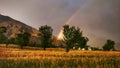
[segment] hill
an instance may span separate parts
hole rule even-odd
[[[27,25],[23,23],[12,18],[8,16],[5,16],[0,14],[0,26],[3,26],[7,28],[7,32],[4,34],[9,38],[14,38],[17,36],[15,35],[23,32],[27,32],[31,34],[32,38],[31,40],[35,41],[37,37],[39,31],[38,30]]]

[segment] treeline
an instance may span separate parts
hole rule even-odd
[[[9,44],[15,44],[19,45],[22,50],[24,46],[34,46],[41,47],[45,50],[47,49],[45,48],[52,47],[57,47],[57,46],[53,44],[53,37],[52,33],[53,35],[53,30],[51,26],[45,25],[43,27],[42,25],[39,29],[39,33],[38,35],[40,42],[39,44],[34,42],[30,43],[32,42],[30,42],[31,34],[27,32],[23,32],[18,34],[17,33],[15,38],[9,38],[5,36],[5,34],[7,30],[7,28],[2,26],[1,28],[0,26],[0,44],[6,44],[6,46],[7,48]],[[69,53],[69,50],[73,48],[88,49],[89,46],[87,44],[89,40],[87,37],[83,36],[83,32],[81,31],[79,27],[72,26],[66,25],[64,25],[63,28],[63,39],[62,41],[64,42],[64,46],[63,45],[62,43],[61,46],[62,47],[65,47],[67,53],[68,51]],[[115,42],[111,40],[107,40],[105,44],[103,46],[103,50],[109,51],[110,50],[115,50],[114,46],[115,44]],[[90,49],[98,50],[99,48],[90,47],[92,48]]]

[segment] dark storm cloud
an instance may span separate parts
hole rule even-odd
[[[39,26],[47,24],[52,26],[54,30],[54,35],[56,35],[59,31],[62,25],[73,15],[74,15],[77,10],[81,10],[79,12],[73,19],[70,23],[72,25],[76,25],[78,26],[87,33],[92,33],[99,36],[109,38],[118,41],[120,41],[120,30],[119,32],[120,26],[119,28],[120,22],[120,7],[119,9],[120,4],[120,0],[0,0],[0,13],[10,16],[15,19],[19,20],[27,24],[36,28],[40,27]]]
[[[108,39],[112,39],[119,42],[120,40],[120,30],[119,32],[120,26],[119,28],[120,22],[120,1],[118,0],[89,0],[86,5],[87,6],[82,7],[80,12],[72,22],[71,24],[74,25],[78,25],[79,22],[79,26],[84,30],[90,33],[92,33],[99,36],[104,37]],[[74,24],[72,23],[75,22]]]

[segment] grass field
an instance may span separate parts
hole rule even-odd
[[[22,49],[22,50],[17,47],[12,47],[12,46],[8,48],[5,48],[5,46],[1,46],[0,44],[0,68],[120,68],[120,52],[114,51],[115,52],[111,51],[110,52],[108,51],[86,51],[72,50],[68,53],[66,53],[64,49],[58,48],[54,49],[56,48],[49,48],[45,51],[44,52],[41,48],[37,48],[25,47],[25,49]]]

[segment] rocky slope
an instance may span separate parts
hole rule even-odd
[[[15,20],[10,17],[6,16],[0,14],[0,26],[3,26],[7,28],[7,32],[5,34],[8,38],[12,38],[16,37],[16,34],[24,32],[27,32],[31,34],[31,35],[34,39],[35,41],[35,37],[36,38],[38,34],[38,30],[36,30],[36,29],[29,26],[19,21]]]

